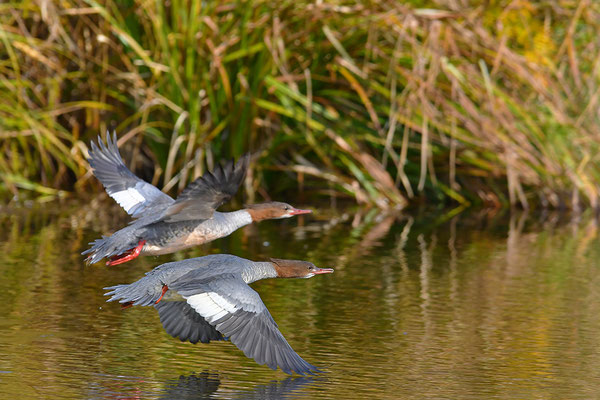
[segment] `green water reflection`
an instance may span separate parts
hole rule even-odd
[[[600,392],[600,291],[598,228],[592,217],[573,222],[552,216],[469,214],[447,219],[442,215],[386,215],[325,212],[303,219],[269,221],[237,231],[230,237],[187,252],[137,260],[119,267],[84,267],[80,253],[89,241],[122,225],[128,218],[115,205],[94,203],[82,205],[4,210],[0,219],[0,299],[4,315],[0,321],[0,398],[345,398],[597,398]],[[254,285],[293,348],[305,359],[328,372],[316,378],[292,378],[254,363],[229,343],[191,345],[172,338],[164,332],[153,308],[134,308],[122,312],[117,304],[105,303],[102,287],[132,281],[162,262],[210,253],[227,252],[256,260],[268,257],[307,259],[322,267],[335,266],[336,273],[307,280],[265,280]]]

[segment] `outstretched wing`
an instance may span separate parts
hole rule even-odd
[[[158,310],[160,320],[166,332],[170,335],[183,341],[189,341],[194,344],[199,341],[203,343],[208,343],[212,341],[224,340],[223,335],[220,333],[200,315],[185,301],[163,301],[153,306]]]
[[[250,158],[250,154],[246,154],[235,163],[231,160],[227,164],[218,166],[211,172],[207,172],[201,177],[194,181],[183,190],[174,203],[170,205],[161,219],[166,222],[173,222],[187,220],[201,220],[210,218],[218,207],[234,196],[243,180],[247,170]]]
[[[259,364],[265,364],[275,370],[278,366],[285,372],[289,374],[293,371],[299,374],[311,374],[319,371],[316,367],[303,360],[291,347],[280,332],[277,325],[268,311],[257,292],[251,288],[240,278],[230,274],[226,274],[213,279],[190,280],[185,276],[171,284],[169,288],[176,291],[185,298],[189,305],[219,332],[244,352],[247,357],[252,358]]]
[[[88,161],[93,170],[94,175],[100,180],[109,195],[129,214],[136,218],[153,209],[157,211],[165,208],[174,202],[172,198],[154,186],[142,180],[136,176],[125,166],[118,150],[116,132],[112,137],[107,133],[107,145],[98,136],[98,145],[92,141]]]

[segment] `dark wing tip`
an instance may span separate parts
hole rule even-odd
[[[178,339],[183,342],[188,341],[195,345],[197,342],[208,343],[211,341],[217,341],[224,340],[223,335],[211,325],[188,304],[184,301],[163,301],[153,305],[158,312],[160,321],[165,331],[171,336]]]
[[[117,139],[116,132],[113,132],[112,139],[110,133],[107,132],[106,137],[106,142],[104,142],[99,134],[96,142],[92,140],[90,144],[91,150],[88,151],[88,161],[94,170],[107,168],[112,169],[116,167],[125,167],[117,145]]]
[[[219,164],[211,171],[206,171],[202,176],[191,183],[183,190],[177,198],[175,203],[168,209],[164,215],[164,220],[171,222],[189,219],[206,219],[210,218],[216,209],[229,200],[236,194],[246,174],[251,154],[247,153],[239,159],[237,163],[232,160]]]
[[[245,177],[249,166],[250,158],[250,153],[245,153],[234,165],[233,158],[230,162],[231,166],[231,170],[229,172],[227,166],[225,168],[227,179],[232,185],[229,193],[232,197],[236,193],[238,189]]]
[[[234,344],[248,357],[254,359],[259,365],[265,365],[274,370],[280,369],[285,373],[291,375],[295,373],[299,375],[314,375],[321,370],[307,362],[292,349],[278,329],[276,324],[269,315],[240,310],[235,313],[225,316],[214,322],[218,329],[225,335],[230,335]]]
[[[239,168],[243,170],[245,175],[246,172],[249,166],[249,164],[251,159],[251,155],[248,151],[248,153],[245,153],[238,161],[236,165],[239,165]]]

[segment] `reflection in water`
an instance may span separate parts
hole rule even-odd
[[[181,375],[178,379],[167,381],[164,386],[164,392],[159,395],[159,399],[170,400],[206,399],[210,398],[212,394],[218,390],[220,383],[219,375],[205,372],[198,374],[193,374],[185,376]]]
[[[323,381],[313,377],[289,377],[281,381],[256,386],[253,390],[239,392],[234,395],[233,398],[238,399],[245,399],[250,400],[252,399],[259,400],[296,399],[301,398],[310,398],[309,394],[303,392],[304,390],[309,384]]]
[[[559,214],[536,216],[523,214],[417,215],[343,214],[251,226],[211,245],[172,255],[136,260],[126,267],[85,267],[79,252],[87,247],[88,241],[121,225],[126,217],[108,205],[62,209],[12,210],[0,216],[0,300],[4,308],[0,328],[0,398],[270,398],[445,398],[598,398],[600,383],[600,284],[597,220],[584,216],[578,221],[567,220]],[[226,252],[257,260],[268,257],[308,259],[318,265],[336,267],[335,279],[318,281],[272,280],[254,284],[293,348],[328,373],[314,380],[289,378],[257,365],[230,346],[197,346],[177,341],[164,332],[154,314],[136,310],[122,311],[105,303],[102,287],[134,280],[160,263],[217,252]]]
[[[203,399],[221,397],[218,391],[221,381],[218,375],[205,372],[198,374],[193,374],[185,376],[181,376],[175,380],[167,381],[164,388],[164,392],[159,395],[159,399],[170,400]],[[301,390],[316,379],[312,377],[289,377],[280,381],[273,381],[267,384],[257,385],[250,389],[236,391],[224,393],[222,397],[250,400],[254,399],[259,400],[273,400],[304,397]]]
[[[314,385],[324,380],[313,377],[290,377],[278,381],[274,380],[263,384],[252,384],[245,388],[232,389],[227,384],[228,378],[215,373],[203,372],[182,375],[175,379],[171,378],[162,383],[152,379],[135,377],[99,375],[95,377],[96,381],[89,385],[85,397],[89,399],[144,399],[153,398],[163,400],[178,400],[220,398],[252,400],[269,400],[305,398],[307,394],[303,392],[310,384]]]

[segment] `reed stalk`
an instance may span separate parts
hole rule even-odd
[[[459,10],[453,1],[375,2],[350,5],[303,1],[242,1],[202,2],[198,0],[148,1],[128,0],[40,2],[27,0],[0,4],[0,195],[46,199],[91,190],[85,155],[89,141],[108,130],[117,130],[128,165],[141,176],[175,193],[220,159],[255,153],[247,192],[275,195],[300,186],[308,193],[341,196],[381,208],[402,207],[417,200],[468,204],[599,208],[599,131],[600,5],[590,1],[506,2],[465,1]]]

